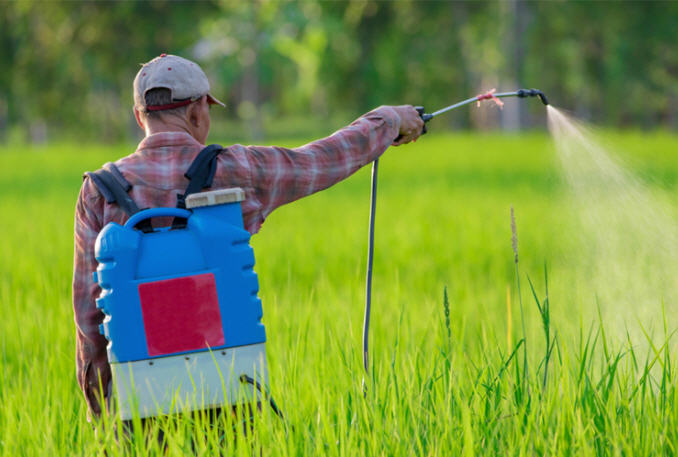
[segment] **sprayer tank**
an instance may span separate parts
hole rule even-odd
[[[262,306],[257,294],[259,286],[254,268],[254,253],[249,243],[250,234],[244,229],[240,204],[245,194],[240,188],[190,195],[186,201],[189,211],[172,208],[156,208],[138,212],[123,226],[112,222],[102,230],[97,240],[95,251],[99,265],[94,277],[103,291],[95,303],[107,315],[100,329],[109,341],[108,352],[123,418],[131,418],[136,403],[141,417],[167,412],[172,400],[172,393],[188,395],[200,389],[208,402],[201,407],[218,406],[229,401],[222,377],[237,384],[237,377],[243,374],[265,380],[265,329],[261,322]],[[144,233],[134,228],[142,219],[178,216],[186,223],[180,228],[167,227]],[[204,379],[195,389],[190,385],[197,379]]]

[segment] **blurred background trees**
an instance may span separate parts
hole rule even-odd
[[[132,81],[140,64],[165,51],[197,60],[208,73],[215,95],[226,100],[228,107],[223,113],[213,111],[218,135],[256,141],[271,135],[312,135],[325,133],[380,104],[418,103],[434,109],[494,87],[503,90],[536,86],[548,94],[554,104],[603,125],[678,129],[678,2],[527,2],[515,0],[484,2],[358,1],[336,2],[307,1],[103,2],[58,2],[23,0],[0,3],[0,141],[27,140],[38,142],[66,135],[111,141],[136,139],[138,134],[132,115]],[[452,128],[512,129],[541,126],[544,120],[538,104],[512,104],[501,112],[495,109],[469,110],[443,120]]]

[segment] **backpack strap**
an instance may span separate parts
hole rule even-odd
[[[140,210],[128,193],[132,188],[132,185],[126,180],[115,164],[108,162],[101,169],[94,172],[88,172],[84,174],[91,179],[108,204],[115,203],[130,217]],[[152,226],[148,219],[141,222],[138,227],[144,232],[148,232],[152,231]]]
[[[177,208],[186,209],[185,199],[188,195],[201,191],[207,187],[211,187],[216,170],[217,162],[217,156],[223,151],[223,147],[217,144],[213,144],[206,147],[200,151],[184,175],[190,181],[184,194],[177,194]],[[186,218],[175,217],[172,223],[172,229],[178,229],[185,228],[187,224]]]
[[[177,208],[186,209],[185,200],[188,195],[201,191],[205,188],[211,187],[216,170],[217,162],[217,156],[224,150],[222,146],[217,144],[213,144],[206,147],[200,151],[184,175],[190,181],[184,194],[177,194]]]

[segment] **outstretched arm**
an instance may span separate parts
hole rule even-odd
[[[277,207],[324,189],[348,177],[365,165],[375,160],[391,145],[400,145],[415,140],[421,133],[424,124],[416,110],[410,104],[401,106],[382,106],[362,116],[348,126],[323,139],[293,149],[278,147],[247,146],[245,152],[250,168],[252,184],[261,207],[259,216],[261,221]],[[393,142],[399,135],[403,137],[397,142]]]

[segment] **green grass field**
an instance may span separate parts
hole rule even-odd
[[[236,445],[227,438],[225,455],[627,455],[676,455],[678,440],[677,366],[666,335],[674,329],[675,303],[665,302],[663,320],[661,292],[647,291],[652,306],[639,323],[632,303],[608,302],[599,290],[624,290],[627,284],[599,284],[581,272],[589,257],[567,187],[560,178],[552,142],[544,133],[515,136],[434,133],[411,145],[389,150],[381,162],[371,339],[373,368],[366,399],[362,393],[361,340],[369,186],[369,168],[329,190],[276,210],[253,239],[261,288],[272,394],[287,416],[284,424],[267,410],[256,417],[255,432]],[[95,440],[75,378],[73,321],[70,298],[73,210],[82,172],[132,152],[133,146],[59,146],[0,151],[0,456],[56,456],[122,454],[109,429],[103,432],[103,445]],[[621,148],[635,171],[657,195],[678,210],[677,137],[666,134],[608,133],[605,140]],[[200,420],[168,418],[168,456],[191,454],[191,435],[197,435],[197,455],[218,455],[218,431],[208,431]],[[520,258],[519,271],[525,334],[522,328],[509,218],[511,204],[515,208]],[[547,344],[542,317],[527,280],[528,274],[541,304],[546,296],[544,265],[548,268],[549,339]],[[157,446],[137,437],[130,452],[137,455],[162,455]],[[444,312],[443,289],[448,288],[449,316]],[[648,278],[633,278],[640,285]]]

